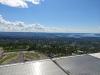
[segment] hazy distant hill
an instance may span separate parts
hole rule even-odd
[[[0,32],[0,38],[32,38],[36,37],[43,38],[63,38],[61,37],[66,38],[76,38],[89,37],[100,37],[100,34],[92,33],[43,33],[39,32],[41,33],[37,32],[39,33],[35,32]]]

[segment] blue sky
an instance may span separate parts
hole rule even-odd
[[[95,32],[99,33],[100,31],[100,0],[44,0],[37,4],[32,4],[34,3],[30,2],[27,3],[28,7],[19,8],[18,6],[12,6],[5,4],[1,2],[0,7],[0,15],[2,15],[3,19],[7,20],[12,22],[17,21],[25,22],[27,25],[30,24],[34,23],[35,24],[39,24],[43,26],[48,28],[49,29],[53,27],[55,30],[56,31],[61,32],[59,31],[64,32],[81,32],[85,33],[92,32],[90,33],[94,32],[95,34]],[[63,28],[61,29],[59,28]],[[64,28],[64,31],[63,29]]]

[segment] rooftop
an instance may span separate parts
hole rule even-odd
[[[67,57],[55,58],[51,60],[51,59],[40,60],[38,61],[34,61],[22,63],[11,64],[5,65],[1,65],[0,68],[0,75],[100,75],[100,53],[96,53],[92,54],[72,56]]]

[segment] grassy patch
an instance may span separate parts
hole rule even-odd
[[[11,53],[4,55],[0,60],[0,64],[7,64],[11,62],[9,61],[12,61],[17,58],[17,53]]]
[[[31,60],[37,60],[41,57],[37,54],[39,53],[30,52],[26,52],[25,54],[24,52],[24,58],[26,61]]]

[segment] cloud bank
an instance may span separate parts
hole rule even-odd
[[[26,24],[23,22],[19,21],[15,22],[11,22],[6,20],[0,15],[0,31],[5,32],[65,32],[65,30],[60,28],[54,27],[47,27],[43,25],[39,24]]]
[[[36,5],[42,3],[40,2],[44,0],[0,0],[0,3],[6,5],[13,7],[28,8],[28,2],[32,3],[32,4]]]
[[[99,27],[97,28],[92,29],[87,27],[83,28],[77,28],[70,26],[72,27],[66,27],[68,26],[64,27],[50,27],[39,24],[34,23],[32,24],[27,24],[21,21],[12,22],[4,19],[0,14],[0,32],[59,32],[57,33],[62,32],[67,33],[65,32],[70,33],[99,33],[100,32],[100,28]]]

